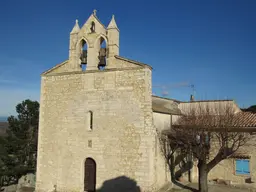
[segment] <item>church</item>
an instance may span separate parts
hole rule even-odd
[[[43,73],[41,79],[40,113],[36,188],[36,192],[57,191],[95,191],[107,184],[110,188],[121,184],[130,188],[134,183],[138,191],[151,191],[163,185],[167,180],[168,175],[165,170],[164,160],[160,156],[160,152],[157,148],[157,133],[153,121],[153,111],[159,116],[167,114],[168,123],[171,113],[179,114],[179,109],[174,101],[156,97],[152,97],[152,70],[151,66],[119,56],[119,38],[120,32],[113,15],[107,27],[102,24],[94,11],[82,27],[80,27],[77,20],[70,34],[69,53],[68,59]]]
[[[107,27],[97,18],[96,11],[94,11],[80,29],[77,19],[70,33],[69,46],[69,56],[67,60],[44,72],[41,76],[40,112],[36,182],[36,192],[47,192],[51,191],[66,192],[103,191],[120,192],[147,192],[156,191],[167,183],[171,185],[170,172],[161,152],[158,134],[161,130],[170,128],[172,124],[192,102],[183,102],[152,95],[152,66],[123,57],[119,55],[119,39],[120,31],[113,15]],[[223,177],[230,178],[240,181],[241,177],[232,173],[226,174],[226,172],[232,170],[233,164],[227,161],[213,173],[213,178],[223,172]],[[215,100],[204,102],[213,105],[221,103],[231,104],[237,112],[242,113],[233,100]],[[197,179],[197,170],[195,165],[188,180]],[[223,167],[229,167],[229,170],[224,171]],[[256,126],[256,117],[254,121]]]

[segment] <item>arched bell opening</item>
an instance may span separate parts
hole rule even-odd
[[[93,21],[92,20],[91,25],[90,29],[91,33],[95,33],[95,22]]]
[[[85,40],[83,39],[82,39],[80,44],[81,48],[80,55],[80,62],[81,60],[80,66],[82,70],[82,71],[86,71],[88,54],[87,44]]]
[[[104,70],[107,64],[107,43],[105,39],[106,38],[100,37],[98,41],[98,47],[99,45],[98,51],[99,49],[98,58],[99,62],[98,63],[98,69],[100,70]]]

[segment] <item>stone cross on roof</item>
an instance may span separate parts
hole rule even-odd
[[[96,14],[97,10],[95,8],[93,11],[93,15],[96,16]]]

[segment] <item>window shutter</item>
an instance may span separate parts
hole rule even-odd
[[[243,173],[245,174],[249,174],[250,173],[249,164],[249,160],[243,160]]]
[[[243,167],[242,160],[238,159],[236,161],[236,174],[242,174],[243,172]]]

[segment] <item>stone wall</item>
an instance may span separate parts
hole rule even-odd
[[[171,121],[172,115],[168,114],[166,114],[154,112],[153,114],[153,118],[154,124],[157,130],[160,132],[164,130],[169,129],[171,125]]]
[[[156,178],[158,186],[162,186],[167,183],[172,181],[171,180],[170,173],[168,165],[165,159],[161,148],[161,144],[158,137],[161,135],[157,135],[156,142]],[[154,125],[159,134],[164,130],[169,128],[170,126],[171,120],[171,116],[170,114],[166,114],[154,112],[153,115],[153,119]]]
[[[96,187],[100,189],[104,181],[123,176],[133,179],[142,190],[148,190],[154,186],[156,181],[155,170],[155,149],[156,133],[152,123],[151,72],[149,68],[136,67],[138,68],[123,70],[89,71],[76,73],[45,75],[42,77],[41,90],[39,134],[37,176],[36,192],[41,192],[53,190],[55,184],[58,191],[83,191],[84,183],[84,162],[87,157],[91,157],[96,161],[97,171]],[[89,131],[87,119],[88,110],[93,112],[93,129]]]
[[[256,140],[255,136],[253,136],[248,143],[240,148],[239,149],[234,157],[229,158],[222,161],[212,169],[209,173],[209,179],[222,179],[228,181],[232,184],[244,184],[249,182],[247,181],[252,181],[252,183],[256,183],[256,173],[255,175],[256,169],[256,159],[255,144]],[[236,162],[235,164],[236,159],[240,159],[242,158],[249,159],[250,174],[248,175],[242,175],[236,174]]]

